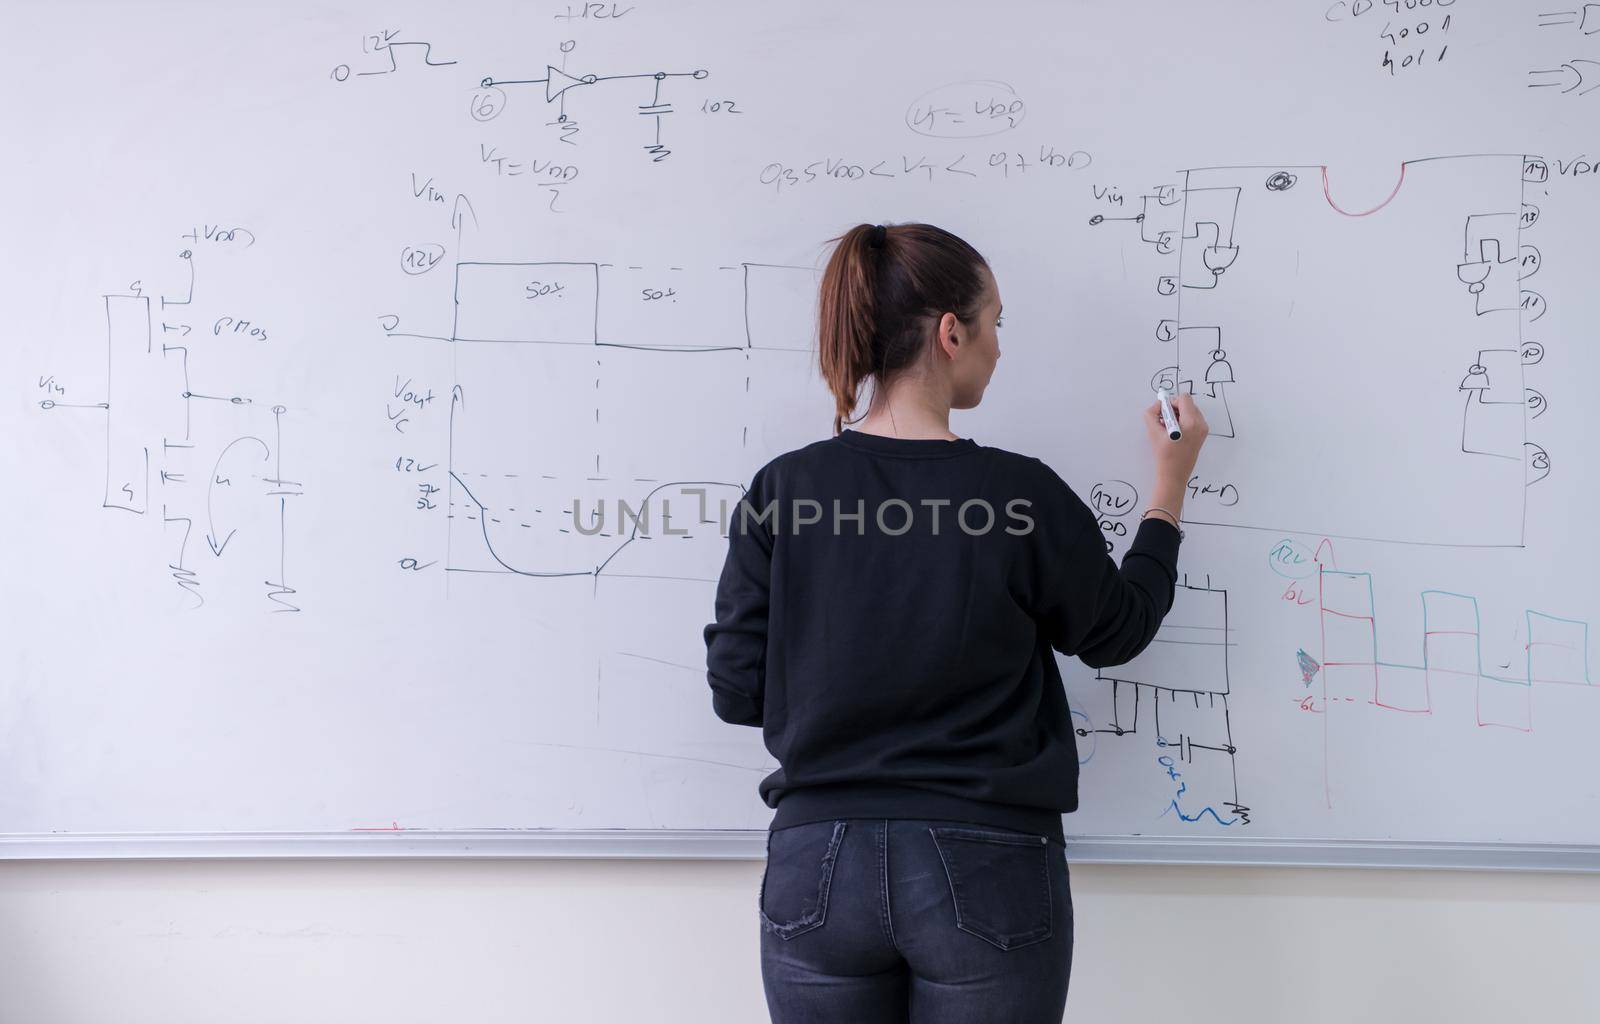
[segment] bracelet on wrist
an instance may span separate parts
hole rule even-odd
[[[1167,509],[1159,506],[1150,506],[1141,517],[1141,521],[1155,514],[1169,522],[1178,532],[1181,540],[1185,538],[1185,533],[1181,526],[1177,516]]]

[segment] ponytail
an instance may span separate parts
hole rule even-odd
[[[819,355],[822,374],[835,398],[834,434],[840,433],[843,422],[853,412],[860,383],[874,372],[874,291],[876,260],[883,250],[870,248],[875,226],[860,223],[841,236],[824,272],[821,284],[819,318]]]
[[[972,320],[983,297],[985,260],[972,246],[953,234],[928,224],[857,225],[839,237],[822,276],[819,300],[819,357],[821,372],[835,399],[834,431],[837,435],[856,407],[861,383],[870,378],[879,386],[917,359],[932,337],[927,320],[951,311],[964,322]]]

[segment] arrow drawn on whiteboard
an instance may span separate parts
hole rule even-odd
[[[474,208],[465,194],[458,193],[455,198],[451,219],[451,225],[457,232],[457,253],[459,259],[461,252],[461,240],[464,228],[463,210],[472,217],[474,228],[477,228],[478,224]]]
[[[241,436],[228,444],[219,455],[208,482],[207,497],[207,510],[208,528],[206,540],[214,555],[219,557],[237,530],[230,530],[220,543],[216,540],[217,534],[215,524],[212,498],[216,485],[232,486],[231,478],[220,477],[221,465],[235,445],[248,441],[261,445],[263,462],[270,459],[271,452],[265,442],[255,436]]]

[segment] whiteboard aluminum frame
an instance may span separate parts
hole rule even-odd
[[[763,860],[766,852],[766,830],[683,830],[398,829],[351,832],[111,833],[44,833],[0,834],[0,860],[181,859],[465,858]],[[1600,873],[1600,846],[1581,845],[1263,838],[1214,840],[1151,836],[1067,836],[1068,861],[1083,864],[1440,869]]]

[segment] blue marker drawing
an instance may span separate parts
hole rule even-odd
[[[1176,761],[1171,756],[1163,755],[1157,758],[1157,763],[1162,767],[1169,778],[1179,782],[1178,788],[1167,806],[1157,818],[1164,817],[1169,813],[1175,812],[1180,820],[1186,823],[1196,823],[1201,821],[1209,814],[1216,824],[1225,827],[1233,825],[1244,819],[1242,814],[1225,820],[1221,818],[1219,814],[1212,806],[1208,805],[1192,815],[1184,812],[1179,803],[1179,799],[1187,792],[1187,784],[1181,781],[1182,773],[1176,770]]]
[[[1238,818],[1221,819],[1215,809],[1208,805],[1196,814],[1192,815],[1187,814],[1180,809],[1175,797],[1161,817],[1170,811],[1175,811],[1178,815],[1179,819],[1186,823],[1195,823],[1201,821],[1208,815],[1219,825],[1225,827],[1237,824]]]
[[[1297,660],[1303,684],[1308,688],[1311,684],[1321,666],[1317,660],[1313,658],[1302,648],[1297,651]]]

